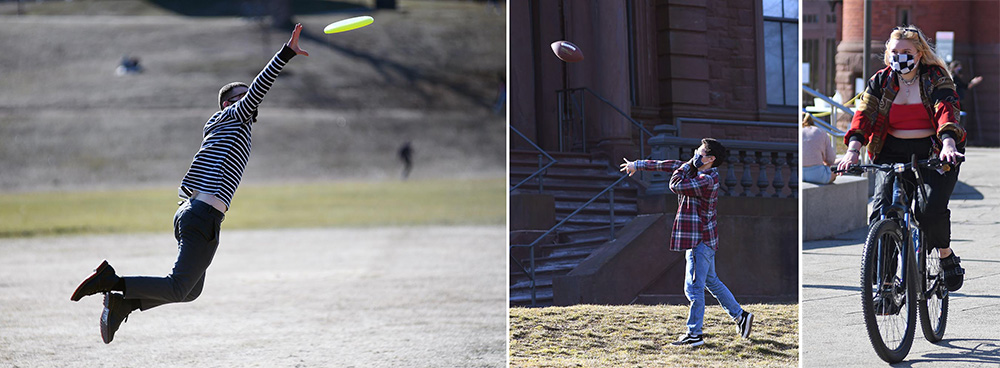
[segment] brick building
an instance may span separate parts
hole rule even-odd
[[[802,43],[803,83],[827,96],[834,96],[837,87],[835,58],[837,51],[837,46],[841,39],[842,2],[825,0],[802,0]],[[811,104],[813,100],[807,97],[806,104]]]
[[[1000,22],[1000,1],[954,0],[887,0],[871,2],[871,17],[872,31],[870,69],[872,73],[884,67],[882,60],[885,40],[893,28],[899,25],[912,24],[920,27],[933,43],[936,33],[940,31],[954,31],[954,59],[964,63],[966,80],[980,74],[985,80],[970,92],[963,102],[962,110],[968,113],[963,123],[968,131],[971,144],[987,146],[1000,146]],[[854,96],[856,79],[866,77],[861,75],[863,68],[863,0],[843,0],[843,39],[837,50],[837,89],[845,96]]]
[[[798,0],[738,0],[532,1],[510,1],[510,68],[511,124],[546,149],[558,149],[559,113],[557,90],[586,86],[650,129],[659,124],[674,124],[679,117],[795,123],[798,100],[797,50]],[[628,120],[606,108],[596,112],[592,120],[601,122],[585,126],[588,151],[620,157],[618,153],[634,151],[638,137]],[[678,130],[681,136],[691,137],[712,136],[722,139],[796,142],[797,129],[779,129],[749,124],[691,124]],[[564,63],[553,56],[548,44],[557,40],[570,40],[584,51],[586,59],[578,63]],[[523,148],[526,143],[512,139],[512,148]]]
[[[717,261],[720,275],[743,301],[797,300],[797,247],[797,159],[799,86],[798,33],[799,0],[518,0],[509,2],[510,88],[510,153],[511,303],[532,305],[592,303],[607,304],[686,302],[681,289],[684,267],[683,253],[667,251],[665,244],[676,209],[676,196],[665,187],[670,174],[654,173],[623,178],[616,168],[624,156],[687,159],[702,137],[713,136],[727,145],[730,156],[722,170],[719,233],[726,244]],[[549,45],[558,39],[573,42],[584,52],[584,61],[567,64],[554,57]]]

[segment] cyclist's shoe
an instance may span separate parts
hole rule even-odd
[[[685,334],[680,337],[677,341],[671,343],[671,345],[676,346],[691,346],[691,347],[703,345],[704,341],[702,335],[697,335]]]
[[[960,265],[960,258],[953,253],[945,258],[940,259],[940,262],[944,279],[948,290],[952,292],[959,290],[964,285],[964,278],[965,270]]]

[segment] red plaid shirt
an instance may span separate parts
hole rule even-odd
[[[678,209],[672,228],[672,238],[670,242],[670,250],[677,251],[692,249],[702,242],[714,250],[717,250],[718,240],[716,215],[717,211],[718,193],[720,187],[718,170],[714,167],[704,172],[700,172],[691,164],[683,161],[671,160],[658,161],[654,160],[639,160],[635,162],[636,170],[659,171],[673,172],[669,184],[670,190],[678,195]]]

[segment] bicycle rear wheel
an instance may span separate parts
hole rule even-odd
[[[870,342],[880,358],[889,363],[895,363],[903,360],[911,348],[915,330],[917,312],[913,278],[907,279],[907,272],[912,273],[914,267],[909,267],[909,271],[904,272],[903,263],[913,265],[915,261],[912,252],[907,251],[903,230],[895,220],[883,219],[871,226],[865,245],[862,268],[861,282],[862,290],[862,310]],[[876,299],[883,299],[877,306]]]
[[[919,286],[923,292],[925,297],[918,297],[918,306],[923,334],[926,340],[933,343],[939,342],[943,338],[947,322],[949,293],[943,279],[938,248],[931,248],[921,253],[919,268],[923,277],[918,278],[922,281]]]

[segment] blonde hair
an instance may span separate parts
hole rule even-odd
[[[911,42],[915,45],[917,52],[921,53],[920,63],[926,65],[933,65],[941,67],[950,76],[950,69],[947,65],[936,53],[933,46],[929,44],[924,34],[920,29],[913,25],[909,25],[905,27],[898,27],[894,28],[885,44],[884,63],[887,66],[891,66],[892,54],[888,44],[893,40],[907,40]]]

